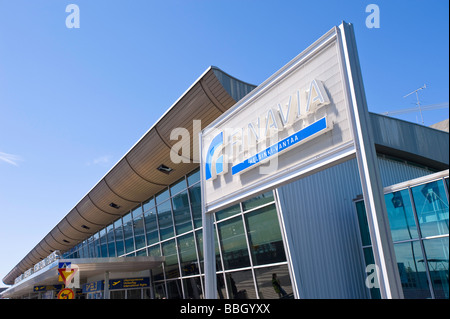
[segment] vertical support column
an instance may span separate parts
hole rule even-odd
[[[153,280],[152,275],[152,271],[150,268],[149,273],[149,278],[150,294],[150,299],[155,299],[154,290]]]
[[[403,294],[389,223],[386,206],[384,200],[383,188],[378,166],[378,162],[363,84],[354,35],[353,26],[344,22],[340,26],[346,70],[349,81],[350,97],[351,105],[353,133],[355,141],[357,159],[370,233],[377,272],[378,281],[381,295],[383,299],[403,299]]]
[[[214,225],[214,213],[207,213],[203,212],[202,222],[203,224],[203,249],[204,261],[205,283],[205,299],[217,299],[217,282],[216,273],[215,250]]]
[[[110,299],[109,282],[109,271],[107,271],[105,272],[104,281],[104,294],[103,298],[106,299]]]
[[[204,183],[205,179],[203,166],[200,165],[201,194],[202,215],[203,237],[203,250],[204,262],[205,284],[205,299],[217,299],[217,282],[216,273],[215,250],[214,223],[214,213],[208,213],[205,202],[205,196]],[[199,152],[201,160],[200,162],[203,163],[203,146],[202,131],[199,134]]]

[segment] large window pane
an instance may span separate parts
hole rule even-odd
[[[202,230],[200,230],[195,232],[195,236],[196,236],[198,250],[201,272],[204,273],[204,269],[203,264],[204,266],[203,251],[203,234]],[[216,268],[217,272],[222,270],[222,266],[220,257],[220,253],[218,244],[216,238],[216,226],[214,226],[215,252],[216,264]]]
[[[159,267],[155,267],[151,270],[152,274],[153,282],[164,279],[163,273],[163,269],[160,265]],[[148,256],[152,256],[159,257],[161,256],[161,252],[160,245],[158,244],[148,248]]]
[[[184,177],[172,185],[170,187],[170,192],[171,196],[173,196],[186,188],[186,182]]]
[[[408,189],[388,194],[385,195],[385,201],[387,209],[390,227],[393,241],[398,241],[410,239],[418,238],[418,234],[411,203]]]
[[[94,235],[95,244],[94,242],[95,250],[95,257],[102,257],[101,247],[100,243],[100,234],[99,232]]]
[[[180,257],[182,275],[185,276],[199,274],[198,266],[196,249],[195,244],[193,233],[190,233],[185,235],[178,238],[178,246]]]
[[[423,241],[427,258],[428,266],[433,287],[436,299],[449,299],[449,237],[444,237],[446,238],[442,238],[427,240]]]
[[[123,230],[124,234],[125,248],[127,253],[131,252],[135,250],[134,247],[133,227],[133,223],[132,219],[131,212],[130,213],[124,216],[123,219]]]
[[[139,249],[145,246],[145,237],[144,220],[143,216],[142,211],[133,211],[133,221],[134,229],[135,241],[136,249]]]
[[[179,280],[175,280],[167,281],[168,299],[182,299],[183,296],[182,295],[181,280],[177,279]]]
[[[237,217],[217,224],[222,251],[223,260],[225,269],[229,269],[240,268],[250,266],[250,263],[244,230],[241,216]]]
[[[174,236],[173,225],[170,201],[167,201],[160,204],[157,207],[158,219],[159,223],[161,240],[167,239]]]
[[[166,278],[175,278],[179,277],[179,273],[178,260],[176,247],[174,238],[172,240],[162,243],[162,254],[165,258],[165,264],[164,262],[165,268]]]
[[[143,203],[143,208],[144,212],[145,212],[154,207],[155,205],[154,199],[153,197]]]
[[[192,278],[183,279],[183,285],[184,289],[185,299],[203,299],[203,294],[200,279],[200,277],[190,277]]]
[[[359,226],[361,237],[362,242],[362,246],[367,246],[371,245],[371,242],[369,229],[366,214],[365,206],[364,201],[359,201],[355,203],[357,212]]]
[[[258,289],[259,298],[264,299],[276,299],[280,298],[285,299],[292,299],[293,295],[292,286],[288,269],[288,265],[282,265],[280,266],[275,266],[271,267],[259,268],[255,269],[255,273]]]
[[[246,223],[253,263],[255,265],[259,265],[271,263],[281,262],[286,260],[277,214],[275,205],[270,205],[244,215]]]
[[[225,274],[230,299],[256,299],[256,295],[254,283],[252,274],[250,270],[242,271],[228,273]]]
[[[366,267],[370,265],[374,265],[375,264],[373,252],[372,247],[368,247],[363,249],[364,256]],[[381,299],[381,294],[380,290],[373,280],[374,279],[370,279],[370,283],[373,284],[371,288],[369,288],[372,300],[373,299]],[[370,274],[374,274],[372,271]]]
[[[202,217],[201,196],[201,189],[200,184],[198,184],[194,186],[189,188],[189,195],[191,203],[191,208],[193,216],[194,223],[194,227],[197,228],[202,226]]]
[[[192,230],[192,225],[187,190],[185,190],[172,197],[172,203],[173,211],[175,222],[175,226],[177,234],[185,233],[186,232]]]
[[[112,224],[107,227],[107,231],[108,249],[108,256],[111,257],[116,257],[115,241],[114,236],[114,228]],[[121,232],[121,229],[120,230]]]
[[[188,185],[191,186],[196,183],[200,181],[200,170],[198,169],[188,175],[187,179],[188,181]]]
[[[263,194],[261,194],[249,200],[245,201],[242,204],[244,212],[245,211],[262,205],[269,202],[274,201],[273,192],[274,191],[270,191]]]
[[[156,209],[154,208],[144,213],[145,225],[146,230],[147,244],[150,245],[158,242],[159,240],[157,222],[156,218],[157,220]]]
[[[448,202],[445,191],[443,181],[439,180],[412,188],[413,197],[423,238],[424,237],[448,234],[449,232],[449,213]]]
[[[224,209],[220,211],[216,212],[216,218],[217,220],[221,220],[232,216],[237,214],[241,212],[240,204],[237,204],[230,207]]]
[[[399,272],[405,299],[422,299],[431,298],[431,294],[427,280],[427,276],[419,241],[396,244],[394,246]]]
[[[165,189],[165,190],[161,192],[157,195],[156,196],[156,204],[160,204],[164,201],[168,199],[169,199],[170,195],[169,193],[169,189]]]
[[[108,257],[107,239],[106,230],[107,229],[102,229],[100,232],[100,242],[101,248],[100,246],[101,253],[101,257]]]

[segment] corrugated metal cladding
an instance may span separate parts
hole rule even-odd
[[[300,298],[369,298],[369,294],[365,286],[365,272],[359,232],[353,200],[356,196],[362,193],[356,159],[354,159],[278,188],[280,201],[293,268]],[[430,174],[429,170],[380,157],[378,159],[384,187],[414,178]]]

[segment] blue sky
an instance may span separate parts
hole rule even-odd
[[[408,93],[426,84],[428,88],[419,92],[422,106],[449,101],[449,2],[444,0],[399,0],[393,1],[369,0],[268,1],[262,0],[184,0],[180,1],[126,0],[0,0],[0,226],[0,280],[52,229],[207,68],[211,64],[240,79],[253,84],[261,83],[327,31],[344,20],[354,24],[369,110],[381,113],[415,106],[415,97],[402,98]],[[380,7],[380,29],[367,29],[365,8],[372,2]],[[80,9],[80,29],[66,28],[66,5],[76,3]],[[448,108],[423,112],[426,126],[448,118]],[[421,121],[418,112],[397,116],[413,122]]]

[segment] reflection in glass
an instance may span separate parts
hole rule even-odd
[[[287,264],[278,266],[259,268],[255,269],[255,274],[258,286],[258,290],[259,298],[266,299],[292,299],[293,295],[292,286]]]
[[[179,250],[182,275],[185,276],[199,274],[197,258],[195,243],[193,234],[191,233],[185,235],[178,238],[178,248]]]
[[[167,281],[168,299],[182,299],[182,295],[181,280],[179,279],[175,280],[173,280]]]
[[[271,191],[264,193],[257,196],[246,201],[242,202],[243,209],[244,211],[249,210],[253,208],[255,208],[269,202],[274,201],[273,192],[274,191]]]
[[[201,272],[204,273],[204,269],[203,266],[204,262],[203,257],[203,234],[202,230],[200,230],[195,232],[196,239],[197,241],[197,245],[199,257]],[[215,248],[216,268],[217,272],[222,270],[222,266],[220,256],[219,245],[218,247],[216,232],[216,227],[214,224],[214,230]]]
[[[185,190],[180,193],[172,197],[172,203],[173,211],[175,222],[175,226],[177,234],[185,233],[186,232],[192,230],[192,226],[191,219],[187,190]]]
[[[110,299],[125,299],[125,290],[114,290],[116,291],[112,290],[114,291],[110,291]]]
[[[427,258],[428,266],[430,273],[431,280],[434,290],[435,298],[440,299],[449,299],[449,241],[448,236],[444,238],[432,239],[423,241]]]
[[[108,257],[107,242],[106,233],[106,229],[102,229],[100,232],[100,233],[101,257]]]
[[[164,279],[162,266],[158,266],[160,267],[155,267],[151,270],[152,276],[152,280],[153,282]],[[147,248],[149,249],[148,250],[148,256],[151,256],[160,257],[161,255],[160,245],[158,244]]]
[[[158,221],[159,223],[161,240],[167,239],[173,237],[174,235],[172,218],[170,201],[167,201],[160,204],[157,207],[158,217]]]
[[[372,249],[372,247],[368,247],[363,249],[364,258],[366,266],[375,265],[374,257]],[[373,299],[381,299],[381,293],[379,288],[378,287],[372,279],[370,279],[371,287],[369,288],[372,300]],[[368,272],[367,275],[372,274],[374,273],[372,272]],[[366,281],[370,278],[366,277]]]
[[[164,201],[168,199],[169,199],[170,195],[169,193],[169,189],[165,189],[165,190],[161,192],[157,195],[156,194],[155,200],[156,198],[156,204],[160,204]]]
[[[236,217],[217,224],[222,251],[222,255],[225,269],[229,269],[240,268],[250,266],[250,263],[244,230],[241,216]]]
[[[182,280],[184,289],[185,299],[203,299],[203,294],[200,279],[200,277],[191,277]]]
[[[434,182],[428,183],[424,185],[420,185],[412,188],[412,192],[416,209],[417,215],[422,233],[422,237],[441,235],[449,233],[449,211],[448,202],[445,191],[443,181],[439,180]]]
[[[154,207],[155,205],[154,199],[153,197],[149,199],[143,203],[143,211],[145,212],[149,210],[149,209]]]
[[[189,188],[189,198],[190,196],[192,214],[193,214],[194,227],[197,228],[202,226],[202,218],[201,197],[201,188],[200,184],[196,184],[195,186]]]
[[[357,212],[359,226],[361,237],[362,242],[362,246],[367,246],[371,245],[371,242],[369,228],[367,220],[365,206],[364,201],[359,201],[355,203]]]
[[[116,257],[116,253],[114,235],[114,227],[112,224],[107,227],[107,231],[108,249],[108,256],[111,257]],[[121,227],[120,225],[120,229],[117,230],[117,234],[115,234],[119,236],[120,239],[121,231]],[[120,246],[123,250],[123,243],[122,241],[122,246]],[[118,220],[121,222],[121,219]]]
[[[127,299],[141,299],[141,289],[128,289],[127,292]]]
[[[286,258],[276,211],[275,205],[270,205],[251,212],[245,215],[246,224],[253,263],[255,265],[259,265],[286,261]]]
[[[184,176],[183,178],[179,180],[179,181],[175,183],[171,186],[170,187],[170,192],[171,196],[173,196],[181,191],[186,188],[186,182]]]
[[[254,283],[252,274],[250,270],[242,271],[228,273],[225,274],[227,287],[228,289],[230,299],[256,299],[256,295]]]
[[[138,211],[134,211],[133,214],[133,220],[134,232],[136,249],[139,249],[145,246],[145,238],[144,219],[142,213],[142,211],[136,212]]]
[[[133,229],[133,224],[132,219],[131,212],[129,213],[123,217],[123,229],[125,245],[125,249],[127,253],[131,252],[135,250],[134,246]]]
[[[394,244],[394,248],[396,256],[399,272],[405,299],[420,299],[431,298],[431,294],[428,286],[426,270],[423,261],[423,257],[419,242],[420,241],[413,241],[404,243]]]
[[[410,239],[417,238],[418,236],[417,228],[415,223],[413,211],[412,206],[410,200],[409,193],[408,189],[400,191],[391,193],[385,195],[385,201],[388,214],[389,222],[393,241],[397,241]]]
[[[197,169],[195,171],[189,174],[187,178],[188,184],[190,186],[191,186],[196,183],[200,181],[200,171],[201,170]]]
[[[156,219],[157,217],[155,208],[152,209],[144,213],[145,226],[146,230],[147,244],[150,245],[158,242],[159,240],[158,234],[157,221]]]
[[[175,241],[173,238],[172,240],[162,243],[162,254],[165,258],[165,263],[164,261],[166,278],[175,278],[179,277],[179,273],[178,260],[176,248]]]
[[[218,221],[237,214],[241,212],[241,209],[239,204],[237,204],[232,206],[216,212],[216,218]]]

